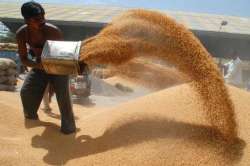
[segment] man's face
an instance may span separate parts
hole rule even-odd
[[[33,17],[25,20],[28,25],[32,28],[37,29],[39,29],[44,26],[45,22],[44,14],[39,14],[41,15],[35,16]]]

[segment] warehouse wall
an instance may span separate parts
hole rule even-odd
[[[193,30],[194,34],[200,39],[203,44],[211,54],[216,57],[220,57],[229,58],[235,53],[243,59],[250,60],[250,34],[236,34],[221,32],[199,31]],[[63,32],[65,40],[72,41],[76,41],[84,39],[94,35],[98,33],[106,24],[101,23],[87,22],[76,22],[54,21],[48,21],[53,24],[58,26]],[[12,19],[7,21],[3,21],[6,26],[14,33],[23,23],[19,18],[19,20]]]

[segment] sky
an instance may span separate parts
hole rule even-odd
[[[71,4],[94,4],[109,5],[126,7],[147,8],[163,9],[167,10],[180,11],[192,12],[201,13],[207,13],[227,15],[246,17],[250,17],[250,0],[36,0],[37,2],[44,3],[48,3]],[[24,2],[28,0],[26,0],[0,0],[0,2]]]

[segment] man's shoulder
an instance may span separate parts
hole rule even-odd
[[[60,29],[56,26],[50,23],[46,23],[45,25],[48,30],[53,31],[60,31]]]
[[[51,40],[58,40],[62,39],[62,31],[56,26],[52,24],[48,23],[46,23],[45,26],[46,26],[47,38]]]
[[[24,35],[27,28],[27,25],[26,24],[22,25],[16,32],[16,35],[19,36],[20,36]]]

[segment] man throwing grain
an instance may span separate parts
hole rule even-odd
[[[26,119],[31,119],[35,120],[39,118],[37,112],[43,97],[44,92],[47,85],[49,82],[51,86],[52,85],[55,92],[61,115],[61,132],[65,134],[69,134],[75,132],[76,129],[71,100],[69,92],[68,76],[63,75],[58,75],[48,74],[45,72],[41,63],[41,56],[42,50],[46,40],[62,40],[62,34],[60,30],[55,26],[51,24],[46,23],[44,16],[45,12],[43,8],[40,4],[32,1],[22,4],[21,11],[23,17],[26,24],[19,28],[16,33],[16,37],[18,45],[18,52],[20,56],[21,61],[24,65],[32,68],[29,72],[24,82],[20,93],[23,106],[24,115]],[[28,58],[28,52],[33,56],[34,62]]]

